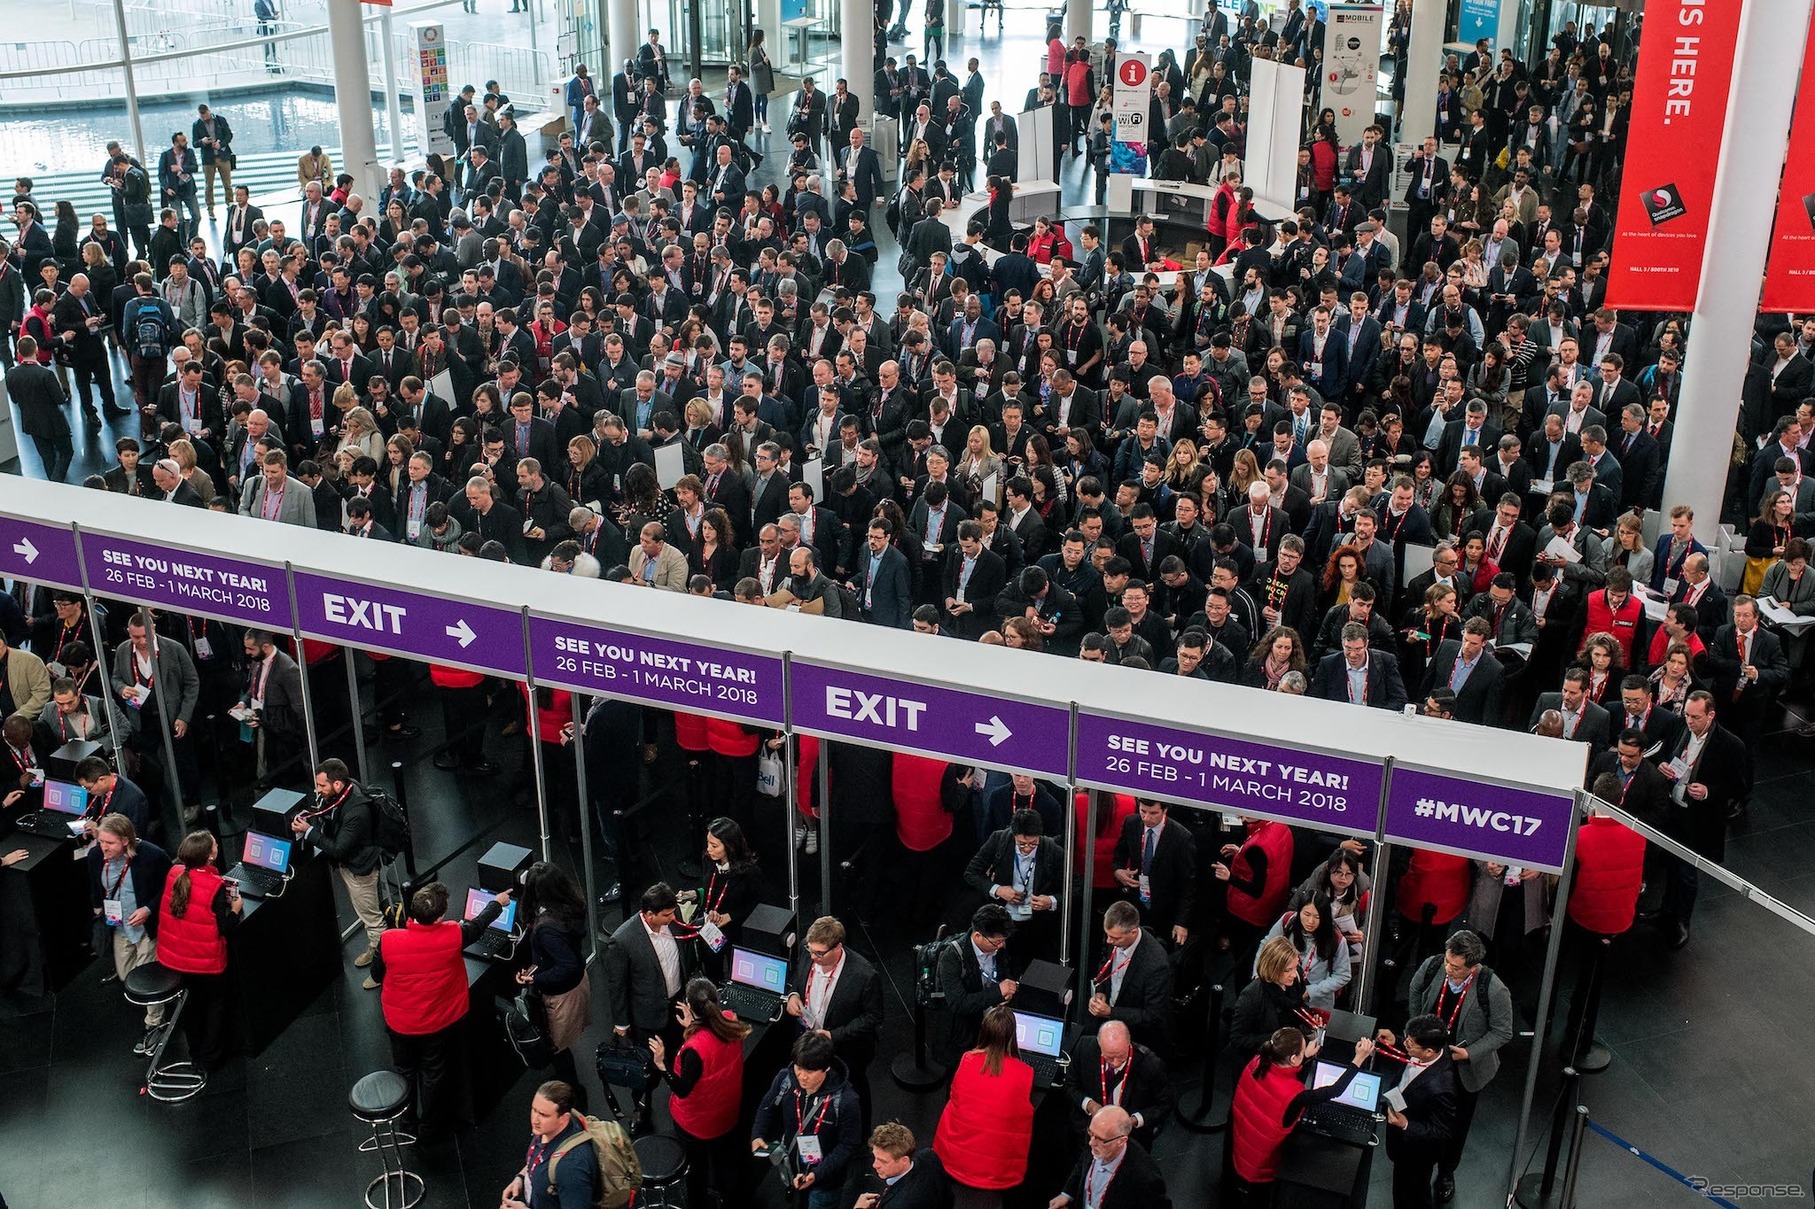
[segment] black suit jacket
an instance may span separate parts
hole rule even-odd
[[[1006,949],[994,955],[997,981],[985,979],[968,929],[941,947],[937,961],[937,982],[943,995],[942,1032],[937,1044],[939,1060],[954,1068],[959,1057],[975,1045],[982,1016],[1004,1001],[997,982],[1019,978],[1019,971]]]
[[[1684,807],[1671,802],[1671,824],[1665,831],[1705,857],[1717,861],[1723,861],[1728,807],[1751,793],[1753,775],[1751,753],[1737,736],[1717,723],[1708,734],[1698,760],[1689,768],[1689,784],[1707,786],[1706,799],[1687,798]],[[1662,758],[1665,765],[1686,753],[1689,734],[1686,728],[1673,747]]]
[[[1150,903],[1142,905],[1144,924],[1163,937],[1168,938],[1175,925],[1189,925],[1194,907],[1198,873],[1195,840],[1189,829],[1176,819],[1168,818],[1159,833],[1148,869]],[[1140,873],[1143,853],[1144,829],[1137,813],[1125,819],[1114,850],[1114,867]]]
[[[1477,662],[1457,694],[1453,715],[1456,721],[1497,727],[1501,719],[1501,700],[1504,676],[1503,667],[1490,651],[1484,648]],[[1422,695],[1427,698],[1436,689],[1448,687],[1460,650],[1460,642],[1452,640],[1441,643],[1430,662],[1426,681],[1422,688]]]
[[[1118,1106],[1143,1118],[1133,1134],[1135,1142],[1150,1147],[1154,1136],[1170,1114],[1175,1099],[1165,1061],[1148,1048],[1137,1044],[1133,1048],[1128,1068],[1122,1074],[1118,1083]],[[1083,1106],[1086,1100],[1101,1104],[1107,1103],[1104,1090],[1104,1073],[1098,1038],[1093,1034],[1080,1037],[1074,1046],[1066,1078],[1066,1093],[1074,1132],[1082,1134],[1088,1123]]]
[[[1444,1051],[1435,1062],[1404,1089],[1406,1125],[1404,1129],[1389,1125],[1385,1128],[1387,1152],[1394,1161],[1428,1158],[1441,1150],[1454,1136],[1458,1126],[1461,1101],[1461,1088],[1453,1059]]]
[[[1164,1178],[1154,1161],[1137,1141],[1131,1140],[1108,1186],[1101,1195],[1097,1209],[1172,1209]],[[1070,1205],[1081,1206],[1085,1205],[1084,1182],[1094,1160],[1087,1147],[1061,1190],[1070,1197]]]
[[[660,1033],[671,1021],[673,1000],[668,996],[661,967],[640,913],[633,913],[614,933],[604,955],[614,1027],[629,1027],[646,1036]],[[684,988],[690,971],[692,946],[684,942],[677,942],[681,966],[681,983]]]
[[[1367,706],[1398,711],[1406,704],[1408,699],[1395,656],[1382,651],[1371,651],[1368,659]],[[1343,653],[1339,651],[1325,657],[1318,665],[1308,690],[1308,696],[1348,703],[1348,681]]]
[[[831,1035],[837,1057],[843,1060],[854,1078],[859,1078],[876,1052],[877,1037],[884,1015],[884,1004],[880,977],[874,965],[846,945],[844,965],[833,991],[831,1003],[821,1016],[822,1025]],[[790,976],[790,993],[804,995],[811,961],[803,953]]]
[[[862,1176],[862,1191],[879,1193],[878,1209],[951,1209],[952,1194],[943,1164],[931,1148],[923,1148],[914,1153],[911,1168],[892,1185],[883,1184],[871,1171]]]
[[[993,602],[1007,584],[1007,567],[1000,555],[986,549],[980,553],[965,589],[965,602],[974,606],[973,610],[960,615],[946,614],[947,625],[955,634],[975,640],[987,629],[993,629],[997,621]],[[956,595],[964,556],[961,547],[955,544],[947,548],[942,577],[941,603]]]

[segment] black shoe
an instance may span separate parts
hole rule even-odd
[[[1440,1203],[1447,1203],[1453,1199],[1455,1194],[1455,1182],[1453,1176],[1439,1175],[1436,1180],[1434,1187],[1434,1196],[1436,1201]]]
[[[1680,922],[1675,925],[1673,934],[1668,944],[1668,948],[1672,951],[1678,951],[1685,947],[1690,940],[1691,932],[1689,924],[1685,922]]]
[[[384,732],[384,738],[390,741],[404,741],[416,739],[422,734],[421,729],[413,725],[406,724],[395,728],[387,728]]]
[[[439,753],[433,757],[433,763],[436,768],[448,771],[452,771],[461,767],[460,759],[458,755],[450,749]]]
[[[476,776],[490,777],[498,775],[502,770],[498,764],[489,760],[483,760],[476,764],[467,766],[461,770]]]
[[[104,407],[102,414],[108,420],[122,418],[131,414],[129,409],[113,406]]]

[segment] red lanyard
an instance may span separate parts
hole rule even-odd
[[[1119,1106],[1125,1093],[1131,1068],[1132,1058],[1120,1067],[1113,1067],[1104,1059],[1100,1058],[1101,1084],[1105,1104]],[[1110,1092],[1110,1076],[1113,1073],[1120,1076],[1114,1091]]]
[[[526,1177],[533,1179],[536,1171],[541,1165],[547,1154],[549,1143],[543,1141],[538,1137],[532,1136],[532,1140],[526,1152],[525,1171]],[[527,1197],[530,1190],[526,1187],[523,1191]]]
[[[112,889],[106,896],[110,899],[118,899],[120,890],[129,873],[131,860],[130,855],[124,859],[119,877],[114,883]]]
[[[149,673],[142,674],[139,669],[139,656],[136,650],[131,653],[130,664],[135,686],[151,685],[155,678],[155,660],[156,656],[155,647],[152,647],[150,654],[151,665],[153,670]]]
[[[14,747],[8,742],[8,751],[21,773],[30,771],[34,765],[32,754],[28,747],[22,754],[20,749]]]
[[[729,877],[726,878],[725,886],[718,890],[716,897],[713,892],[719,881],[719,874],[715,867],[710,875],[706,892],[706,909],[709,914],[717,914],[728,893],[729,887]]]
[[[830,1095],[824,1095],[820,1102],[819,1109],[810,1126],[806,1121],[804,1104],[801,1090],[797,1088],[794,1093],[797,1122],[797,1137],[810,1134],[817,1137],[821,1125],[830,1108],[831,1100]]]
[[[93,801],[84,813],[83,818],[100,819],[106,815],[112,798],[117,790],[118,780],[117,775],[113,784],[109,789],[106,795],[97,801]]]
[[[351,792],[351,785],[334,801],[326,804],[315,810],[302,812],[299,816],[308,822],[326,815],[332,812],[345,801]]]
[[[1269,506],[1263,514],[1263,525],[1255,548],[1263,550],[1267,548],[1269,544],[1271,521],[1271,507]],[[1252,533],[1252,513],[1250,510],[1247,523]]]
[[[1444,1021],[1447,1030],[1454,1036],[1455,1026],[1468,994],[1476,977],[1476,972],[1471,972],[1458,991],[1454,992],[1456,998],[1447,1015],[1444,1008],[1445,998],[1451,994],[1447,980],[1440,987],[1434,1013]]]

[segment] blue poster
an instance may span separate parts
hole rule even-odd
[[[1484,37],[1492,45],[1497,39],[1501,0],[1461,0],[1459,20],[1458,41],[1472,46]]]
[[[1147,174],[1148,166],[1145,143],[1133,143],[1116,140],[1111,143],[1111,157],[1110,168],[1112,172],[1143,176]]]
[[[784,24],[788,22],[809,16],[809,6],[807,0],[781,0],[781,18]]]

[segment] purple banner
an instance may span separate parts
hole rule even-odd
[[[294,572],[300,628],[305,634],[322,640],[514,678],[525,676],[522,618],[518,612],[345,579],[332,578],[298,570]]]
[[[8,577],[81,590],[82,582],[73,530],[65,526],[56,526],[8,517],[0,518],[0,573]]]
[[[530,624],[530,657],[537,683],[638,701],[666,708],[739,719],[762,725],[782,727],[785,710],[781,658],[634,633],[593,624],[531,615]]]
[[[220,555],[139,542],[85,530],[81,533],[81,552],[93,593],[265,629],[287,631],[292,626],[287,577],[284,568]]]
[[[1361,760],[1306,750],[1281,747],[1080,711],[1077,735],[1077,780],[1082,784],[1335,832],[1374,836],[1382,785],[1383,768]]]
[[[1574,799],[1531,789],[1515,788],[1401,766],[1394,769],[1384,832],[1389,841],[1444,850],[1516,866],[1561,872],[1567,846]]]
[[[800,662],[790,664],[792,726],[798,730],[999,769],[1010,769],[1062,780],[1068,776],[1069,710]]]

